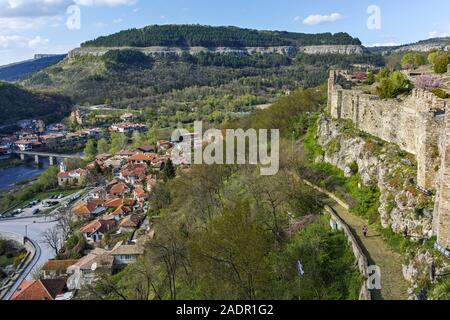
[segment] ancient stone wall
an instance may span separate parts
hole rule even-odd
[[[450,244],[450,146],[449,101],[437,97],[432,93],[418,89],[413,89],[412,94],[406,98],[400,99],[381,99],[377,96],[364,93],[355,89],[348,89],[345,79],[349,77],[343,72],[332,70],[329,77],[328,88],[329,92],[327,109],[333,118],[351,120],[356,128],[388,142],[396,144],[403,150],[416,156],[418,169],[417,174],[417,185],[426,189],[436,190],[437,196],[437,203],[434,215],[435,232],[438,236],[438,243],[449,248]]]
[[[447,108],[445,116],[445,127],[440,142],[441,164],[438,179],[439,187],[436,199],[436,205],[434,213],[434,220],[433,218],[435,232],[439,240],[438,243],[445,248],[450,249],[450,110]]]

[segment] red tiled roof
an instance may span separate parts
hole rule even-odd
[[[128,190],[129,190],[129,188],[126,184],[122,183],[118,183],[111,188],[110,192],[113,194],[121,194]]]
[[[92,199],[87,202],[88,203],[83,203],[77,206],[73,211],[76,215],[87,215],[91,213],[93,211],[99,206],[104,204],[105,202],[104,200],[98,199]]]
[[[153,160],[156,156],[157,155],[152,154],[148,154],[138,153],[128,158],[128,161],[149,161],[149,162]]]
[[[55,270],[64,270],[66,269],[77,262],[79,261],[77,260],[49,260],[42,266],[42,270],[46,271]]]
[[[134,190],[135,194],[139,197],[142,197],[146,195],[146,192],[141,188],[139,187]]]
[[[81,232],[84,233],[90,234],[94,233],[98,231],[104,233],[110,230],[115,225],[115,221],[113,220],[94,220],[80,229]]]
[[[16,291],[13,295],[11,299],[14,300],[53,300],[59,295],[64,293],[66,288],[66,279],[41,279],[39,280],[24,280]]]

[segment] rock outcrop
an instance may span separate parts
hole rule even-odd
[[[203,47],[166,47],[158,46],[141,48],[143,47],[82,47],[71,50],[68,54],[69,58],[87,55],[101,56],[111,50],[118,50],[131,49],[140,51],[150,56],[156,56],[179,55],[183,53],[188,53],[194,55],[203,52],[207,52],[228,55],[265,54],[270,54],[293,55],[299,52],[304,52],[308,54],[340,54],[344,55],[357,54],[363,54],[365,51],[364,47],[359,45],[316,45],[312,46],[303,46],[299,47],[295,46],[252,47],[233,48],[229,47],[215,47],[211,48]]]
[[[352,176],[356,167],[361,179],[361,183],[367,186],[376,184],[381,193],[379,210],[381,223],[384,228],[390,227],[394,232],[407,235],[414,240],[430,239],[433,235],[432,224],[433,197],[419,192],[415,186],[415,168],[414,157],[409,156],[394,145],[383,143],[376,139],[369,137],[362,137],[358,135],[358,131],[353,129],[344,123],[322,115],[318,121],[317,142],[325,152],[324,156],[317,160],[329,163],[344,171],[346,176]]]
[[[359,45],[317,45],[313,46],[308,46],[300,47],[299,50],[307,54],[340,54],[345,55],[358,54],[362,54],[367,50],[363,46]]]

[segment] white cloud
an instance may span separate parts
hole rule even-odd
[[[50,22],[54,22],[57,20],[56,17],[37,17],[33,18],[27,17],[0,17],[0,34],[11,33],[28,30],[36,29],[49,23]]]
[[[294,20],[292,21],[297,22],[301,20],[301,17],[299,16],[297,16],[292,19]]]
[[[133,5],[137,3],[139,1],[135,0],[74,0],[75,4],[82,6],[103,6],[114,7],[124,5]]]
[[[321,14],[307,16],[309,17],[303,20],[303,23],[309,25],[314,25],[326,23],[330,23],[335,22],[342,19],[344,17],[339,13],[333,13],[329,15],[319,15]]]
[[[113,24],[114,23],[118,24],[123,22],[124,21],[123,18],[117,18],[113,20]]]
[[[36,36],[36,37],[28,41],[28,46],[31,48],[37,48],[46,46],[49,42],[49,39],[41,38],[40,36]]]
[[[442,32],[434,30],[434,31],[429,32],[428,35],[429,38],[435,38],[446,37],[450,37],[450,33],[444,32]]]
[[[0,48],[4,49],[23,48],[27,47],[35,49],[45,47],[49,43],[49,39],[43,38],[41,36],[37,36],[33,38],[28,38],[23,36],[17,35],[0,35]]]
[[[47,16],[45,17],[54,16],[63,13],[68,6],[73,3],[73,0],[0,0],[0,17],[40,17]]]
[[[2,35],[0,35],[0,48],[4,48],[3,49],[7,48],[20,46],[21,47],[23,46],[25,42],[23,37],[15,35],[6,36]]]
[[[365,46],[370,47],[378,47],[395,46],[399,46],[402,44],[397,42],[392,41],[388,41],[388,42],[379,43],[375,43],[367,45]]]

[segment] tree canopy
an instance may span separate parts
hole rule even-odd
[[[329,33],[315,34],[311,34],[271,31],[261,31],[228,26],[230,27],[217,27],[197,25],[153,25],[138,29],[132,29],[126,30],[107,36],[100,37],[94,40],[88,41],[82,44],[83,47],[121,47],[126,46],[135,47],[168,46],[190,47],[194,46],[215,47],[258,47],[277,46],[335,44],[340,45],[361,44],[360,40],[352,37],[346,33],[339,33],[333,34]]]

